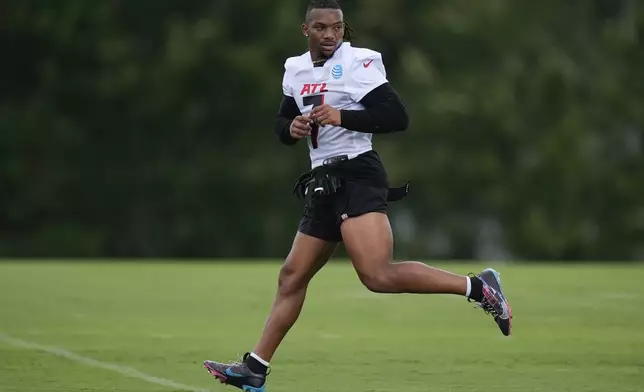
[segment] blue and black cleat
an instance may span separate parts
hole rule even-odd
[[[504,336],[510,336],[511,330],[512,310],[503,292],[501,285],[500,274],[493,269],[488,268],[475,276],[470,274],[470,278],[477,278],[483,282],[483,299],[477,306],[482,308],[486,314],[491,314]]]
[[[264,392],[267,374],[261,374],[252,372],[247,365],[247,360],[249,353],[243,355],[242,362],[221,363],[208,360],[204,361],[203,365],[211,375],[218,379],[221,383],[239,388],[246,392]]]

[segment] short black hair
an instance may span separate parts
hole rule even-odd
[[[338,0],[310,0],[306,11],[305,18],[305,23],[308,23],[310,20],[310,14],[311,10],[316,9],[330,9],[343,10]],[[353,30],[345,20],[344,24],[345,30],[343,38],[344,40],[351,41],[353,34]]]
[[[308,22],[310,21],[310,14],[311,10],[316,9],[333,9],[342,10],[340,3],[336,0],[310,0],[306,12],[305,17],[305,21]]]

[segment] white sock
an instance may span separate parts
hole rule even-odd
[[[466,276],[466,291],[465,296],[469,298],[469,297],[471,293],[471,281],[469,276]]]
[[[258,361],[258,362],[267,367],[269,367],[269,362],[266,361],[259,356],[253,352],[251,352],[250,355],[252,357]]]

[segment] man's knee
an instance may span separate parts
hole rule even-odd
[[[278,290],[281,295],[288,295],[303,289],[308,285],[309,281],[305,271],[302,270],[295,267],[296,263],[293,263],[290,255],[280,270],[278,284]]]
[[[358,277],[365,287],[371,291],[377,293],[393,293],[397,292],[396,288],[393,285],[393,281],[390,272],[389,263],[386,264],[376,268],[377,267],[372,268],[367,271],[358,271]]]

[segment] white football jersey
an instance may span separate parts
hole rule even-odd
[[[306,115],[316,106],[326,103],[339,110],[361,110],[365,107],[358,102],[375,88],[387,82],[386,73],[381,54],[369,49],[352,47],[350,43],[344,41],[324,66],[314,67],[309,51],[299,56],[288,58],[285,63],[285,71],[283,79],[283,94],[294,98],[302,114]],[[351,159],[372,149],[372,134],[351,131],[341,127],[328,125],[319,127],[317,134],[307,138],[310,154],[312,168],[319,166],[329,157],[346,154]]]

